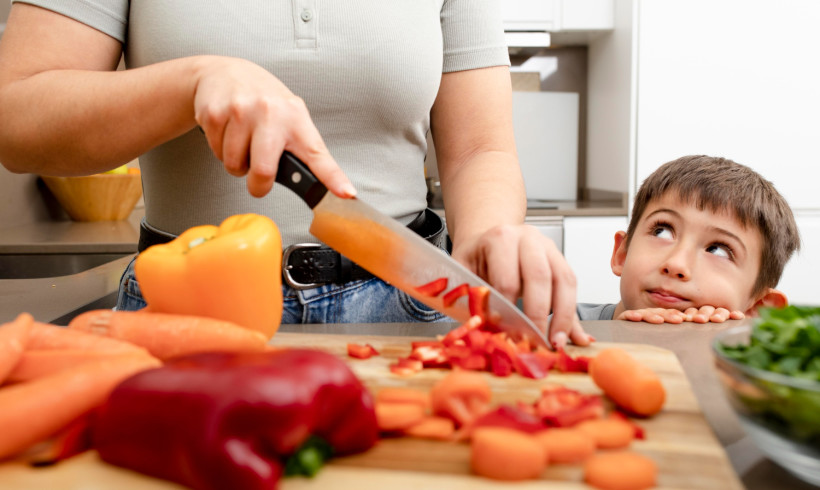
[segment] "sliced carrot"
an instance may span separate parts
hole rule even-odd
[[[657,479],[657,467],[652,460],[640,454],[629,451],[620,451],[595,454],[587,460],[584,468],[585,482],[595,487],[607,490],[640,490],[655,486]]]
[[[489,385],[482,375],[476,372],[459,370],[451,372],[435,384],[431,391],[431,399],[433,414],[451,418],[460,426],[468,425],[478,416],[486,412],[492,395]]]
[[[12,383],[27,381],[65,370],[91,360],[98,360],[124,354],[117,352],[72,349],[50,349],[48,350],[28,350],[23,353],[20,360],[7,378],[7,382]],[[144,356],[151,356],[143,350]]]
[[[413,403],[399,403],[377,402],[374,405],[377,422],[380,431],[389,432],[405,429],[421,421],[425,415],[423,406]]]
[[[32,316],[27,313],[21,313],[11,322],[0,325],[0,384],[2,384],[13,370],[18,363],[27,345],[28,333],[33,322]]]
[[[534,436],[513,429],[498,427],[482,427],[475,430],[472,435],[471,452],[471,465],[473,472],[479,475],[500,480],[521,480],[537,478],[546,467],[547,457],[545,450]]]
[[[183,355],[211,351],[264,351],[267,341],[266,337],[258,332],[227,321],[195,316],[135,311],[92,310],[76,317],[68,324],[71,329],[127,341],[147,349],[151,354],[163,360]]]
[[[622,419],[616,418],[607,418],[603,419],[592,419],[581,422],[575,426],[576,429],[585,433],[592,438],[599,449],[611,449],[624,448],[630,445],[635,435],[635,431],[633,426]]]
[[[55,325],[39,322],[34,322],[29,334],[27,349],[38,350],[61,350],[66,349],[103,352],[110,353],[146,353],[145,349],[125,341],[103,337]]]
[[[160,365],[159,361],[143,354],[124,354],[97,361],[90,361],[53,375],[40,378],[29,382],[16,384],[0,389],[0,427],[4,428],[3,436],[0,440],[0,460],[14,455],[64,429],[75,420],[101,404],[118,383],[137,372]]]
[[[642,416],[650,416],[660,411],[665,401],[666,394],[663,386],[658,376],[649,368],[636,360],[622,349],[610,348],[602,351],[589,362],[589,373],[596,385],[617,405],[630,413]]]
[[[588,435],[574,428],[552,428],[547,430],[539,432],[535,434],[536,439],[541,443],[544,448],[550,463],[566,463],[571,464],[583,461],[595,453],[596,447],[595,441]]]
[[[426,416],[418,422],[404,430],[404,434],[408,436],[420,438],[442,440],[451,440],[455,433],[455,426],[453,420],[444,417],[434,416]]]
[[[404,387],[386,387],[379,390],[376,394],[375,399],[377,402],[400,403],[415,403],[421,405],[425,411],[429,410],[431,406],[431,401],[429,392],[421,390]]]

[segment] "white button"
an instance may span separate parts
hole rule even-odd
[[[313,13],[312,10],[308,9],[303,9],[300,15],[301,19],[305,22],[307,22],[311,21],[313,17]]]

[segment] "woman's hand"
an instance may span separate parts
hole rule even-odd
[[[202,57],[197,79],[194,103],[195,119],[205,134],[211,149],[230,174],[239,177],[247,175],[247,186],[251,196],[262,197],[272,189],[282,151],[288,150],[301,159],[326,186],[332,192],[340,197],[353,197],[356,191],[329,152],[321,136],[313,123],[303,100],[295,95],[278,79],[260,66],[245,60],[224,57],[209,56]]]
[[[654,308],[649,308],[634,310],[627,310],[620,314],[616,319],[637,322],[644,322],[656,324],[668,323],[675,324],[679,324],[683,322],[708,323],[708,322],[721,323],[730,319],[735,320],[739,320],[745,317],[744,313],[740,311],[731,311],[724,308],[716,308],[712,306],[702,306],[698,308],[692,307],[682,311],[674,309]]]
[[[576,287],[575,275],[552,240],[541,234],[535,227],[521,224],[496,226],[472,240],[461,243],[453,250],[453,257],[463,263],[488,282],[514,304],[518,297],[522,297],[524,312],[548,337],[555,348],[562,348],[570,338],[576,345],[588,345],[592,339],[583,331],[575,309]],[[552,312],[552,321],[548,319]]]

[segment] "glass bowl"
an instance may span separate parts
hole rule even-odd
[[[802,480],[820,486],[820,382],[756,368],[739,362],[729,357],[721,346],[749,345],[753,324],[746,324],[719,332],[716,336],[712,345],[717,373],[724,390],[745,431],[764,454]]]

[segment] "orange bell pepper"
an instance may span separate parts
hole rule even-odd
[[[281,236],[275,223],[267,217],[254,214],[230,216],[218,226],[207,225],[190,228],[169,243],[151,246],[138,255],[135,264],[135,273],[144,298],[152,310],[158,312],[204,316],[229,321],[260,332],[270,339],[281,324],[282,310],[281,268],[282,252]]]

